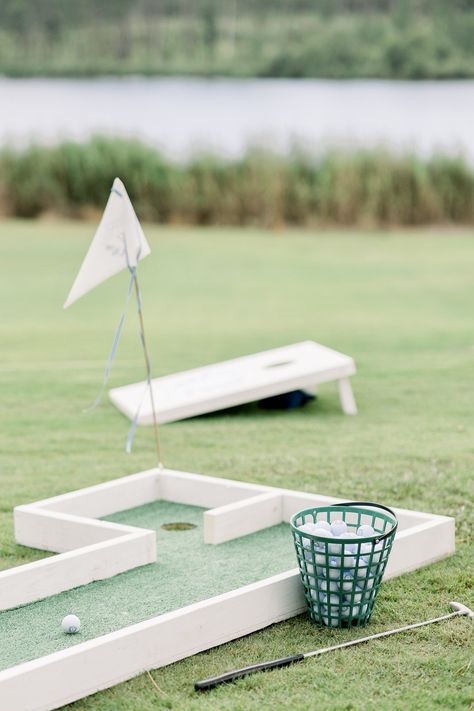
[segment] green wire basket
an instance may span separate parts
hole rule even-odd
[[[334,627],[364,626],[369,622],[391,550],[398,524],[395,513],[387,507],[372,502],[348,502],[328,506],[305,509],[293,515],[290,522],[309,615],[313,623]],[[299,527],[305,524],[324,521],[330,524],[336,520],[343,520],[348,527],[345,536],[329,538],[302,531]],[[371,525],[377,535],[368,537],[348,537],[347,533],[354,534],[361,525]]]

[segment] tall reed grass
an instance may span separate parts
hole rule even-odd
[[[397,154],[382,150],[329,151],[317,158],[299,148],[284,157],[261,150],[249,150],[242,158],[229,160],[209,155],[194,156],[185,164],[175,163],[156,150],[137,141],[95,137],[85,144],[67,142],[51,147],[35,145],[16,151],[5,149],[0,152],[0,202],[3,214],[28,217],[49,213],[81,218],[94,209],[102,209],[115,175],[122,178],[141,219],[156,222],[202,224],[257,225],[267,227],[290,225],[418,225],[434,223],[474,224],[474,170],[462,158],[439,155],[424,159],[408,154]]]

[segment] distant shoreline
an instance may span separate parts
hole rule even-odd
[[[362,3],[349,3],[342,0],[268,0],[260,3],[242,0],[201,0],[154,3],[81,0],[80,4],[47,0],[35,3],[9,0],[0,4],[0,73],[12,77],[87,77],[136,75],[147,76],[251,77],[348,79],[359,78],[426,80],[466,79],[474,77],[474,8],[445,0],[421,0],[415,4],[386,0],[366,0]]]

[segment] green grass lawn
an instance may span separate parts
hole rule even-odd
[[[154,251],[140,266],[148,338],[157,375],[310,338],[354,356],[359,370],[354,385],[360,412],[356,418],[342,416],[334,383],[320,388],[318,401],[295,413],[264,412],[251,405],[234,412],[162,426],[164,462],[168,467],[435,512],[457,517],[457,554],[453,558],[384,584],[369,628],[372,632],[444,613],[451,598],[473,605],[473,492],[474,234],[458,232],[348,233],[266,232],[151,227],[145,230]],[[94,229],[92,224],[0,222],[2,278],[0,282],[2,357],[0,363],[1,420],[0,443],[0,568],[6,568],[43,557],[44,553],[14,545],[12,507],[24,503],[148,468],[155,462],[151,429],[139,429],[132,456],[123,453],[129,423],[106,401],[90,415],[81,411],[95,399],[127,286],[127,275],[118,276],[64,312],[61,308]],[[193,680],[239,666],[348,639],[363,632],[318,629],[300,617],[152,673],[160,692],[147,674],[70,706],[75,711],[149,711],[161,708],[194,710],[306,708],[339,709],[466,709],[472,707],[472,645],[474,625],[462,619],[325,656],[288,669],[253,677],[198,697],[193,690]],[[111,386],[144,378],[135,313],[131,308],[111,380]]]

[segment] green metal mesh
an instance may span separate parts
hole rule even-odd
[[[295,514],[290,522],[309,615],[313,623],[334,627],[364,626],[369,622],[394,539],[398,521],[392,511],[378,508],[377,504],[351,505],[338,504],[330,506],[306,509]],[[324,538],[299,529],[300,525],[321,521],[332,522],[338,519],[345,521],[349,532],[355,533],[360,525],[367,524],[372,526],[377,535],[369,537],[346,538],[342,536],[334,538]]]

